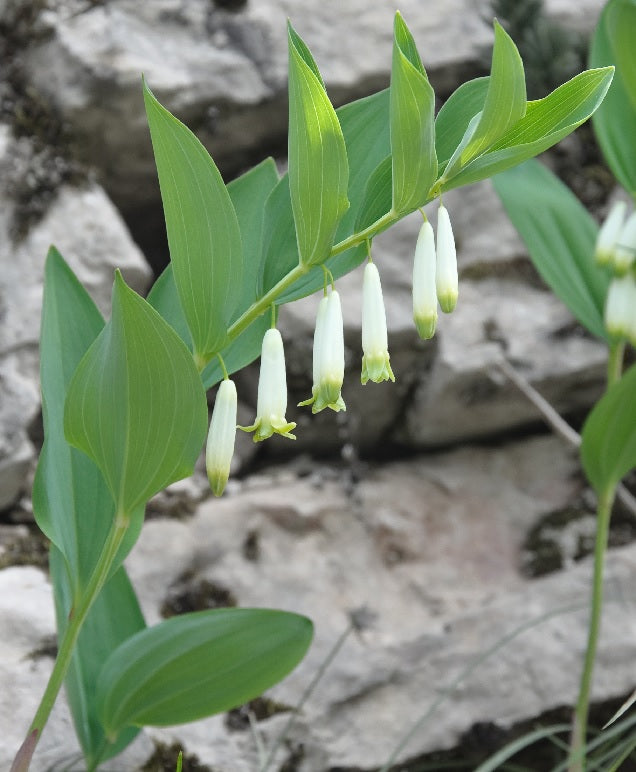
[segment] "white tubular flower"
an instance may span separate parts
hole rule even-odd
[[[453,311],[456,305],[458,297],[458,275],[455,243],[451,224],[447,209],[441,203],[438,210],[437,229],[437,253],[436,276],[436,291],[440,306],[444,313],[449,313]]]
[[[605,265],[613,262],[615,248],[625,219],[626,205],[624,201],[616,201],[599,229],[595,247],[595,259],[598,265]]]
[[[254,431],[254,442],[261,441],[276,433],[291,439],[296,439],[291,432],[297,424],[288,421],[285,417],[287,402],[287,392],[285,364],[283,343],[280,333],[277,329],[273,328],[266,332],[262,344],[260,372],[259,376],[256,421],[249,427],[237,427],[244,431]]]
[[[429,222],[425,221],[421,227],[416,244],[413,271],[412,295],[413,299],[413,316],[419,336],[424,340],[432,338],[435,332],[438,315],[437,310],[436,275],[436,255],[433,229]]]
[[[206,448],[206,468],[208,477],[213,493],[217,496],[221,496],[229,478],[231,462],[233,456],[236,432],[237,414],[237,392],[233,380],[226,379],[221,382],[216,397],[211,419]]]
[[[344,377],[344,345],[343,322],[340,299],[337,291],[333,290],[322,298],[319,305],[314,336],[313,363],[313,378],[312,397],[298,404],[299,406],[312,405],[312,413],[316,413],[328,407],[336,412],[347,409],[340,393]]]
[[[636,256],[636,212],[633,212],[629,217],[621,229],[614,249],[613,258],[613,265],[615,272],[619,275],[624,275],[630,268]]]
[[[605,305],[605,326],[610,336],[614,339],[631,338],[636,324],[636,283],[631,273],[624,276],[613,278],[610,284]]]
[[[389,362],[387,327],[385,311],[379,273],[374,263],[368,262],[365,268],[363,279],[362,325],[362,341],[363,353],[361,383],[366,384],[368,380],[379,382],[387,380],[396,381]]]

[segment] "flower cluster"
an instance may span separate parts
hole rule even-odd
[[[427,220],[422,224],[416,245],[414,262],[412,291],[413,295],[413,315],[416,327],[421,338],[426,340],[432,338],[435,332],[438,317],[437,310],[438,303],[444,313],[451,313],[455,308],[458,297],[458,274],[455,242],[449,215],[445,206],[440,203],[437,220],[437,246],[435,242],[433,228]]]
[[[598,264],[609,267],[613,274],[609,287],[605,307],[605,325],[608,332],[614,340],[628,340],[636,347],[636,211],[626,217],[626,205],[622,200],[614,204],[599,231],[595,249],[595,257]]]
[[[283,342],[279,331],[273,327],[266,332],[262,343],[256,419],[250,426],[236,426],[237,396],[235,384],[226,376],[218,390],[211,421],[206,450],[206,467],[212,490],[219,497],[222,493],[228,480],[234,447],[236,428],[253,433],[254,442],[265,440],[275,433],[294,440],[292,431],[297,424],[286,420],[287,390]],[[436,327],[438,302],[443,312],[450,313],[455,307],[458,295],[458,279],[455,244],[448,212],[440,203],[438,215],[437,244],[431,225],[425,220],[420,231],[416,246],[413,270],[413,315],[419,335],[425,339],[432,338]],[[325,290],[318,308],[313,341],[312,396],[298,405],[311,406],[313,414],[328,408],[336,412],[347,410],[342,395],[345,362],[343,320],[340,296],[333,284],[327,285],[329,271],[325,270]],[[379,272],[370,256],[364,269],[362,293],[362,360],[361,383],[396,381],[390,362],[386,316]]]

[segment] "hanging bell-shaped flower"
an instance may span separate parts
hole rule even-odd
[[[624,201],[616,201],[601,226],[598,233],[595,248],[595,259],[598,265],[605,265],[613,263],[615,248],[625,219],[626,205]]]
[[[618,236],[614,249],[613,257],[612,261],[615,273],[620,276],[624,275],[630,269],[636,258],[636,212],[632,212],[621,229]]]
[[[438,210],[437,227],[437,248],[436,285],[437,297],[441,308],[444,313],[451,313],[455,308],[458,297],[458,274],[455,242],[448,211],[441,203]]]
[[[614,277],[610,283],[605,306],[605,326],[611,338],[618,340],[629,338],[632,342],[636,341],[636,281],[631,273],[618,277]]]
[[[341,395],[344,374],[344,346],[343,321],[339,293],[333,290],[322,298],[319,305],[314,336],[313,361],[313,378],[312,397],[298,404],[299,406],[312,405],[312,412],[316,413],[328,407],[336,412],[347,409]]]
[[[385,310],[379,274],[377,268],[374,263],[368,262],[365,267],[363,279],[362,324],[362,340],[363,354],[361,380],[362,384],[366,384],[368,380],[379,382],[387,380],[396,381],[390,365],[390,357],[388,351],[388,340]]]
[[[254,442],[262,441],[276,433],[291,439],[296,439],[291,432],[297,424],[288,421],[285,417],[287,402],[287,391],[284,352],[282,337],[277,329],[271,328],[265,334],[262,345],[257,404],[257,416],[253,425],[246,427],[237,427],[244,431],[254,432]]]
[[[433,229],[429,222],[425,221],[421,227],[416,244],[413,271],[412,295],[413,299],[413,315],[416,327],[420,337],[425,340],[432,338],[435,332],[438,315],[437,311],[436,272],[436,254]]]
[[[221,382],[216,397],[211,419],[206,448],[206,468],[208,477],[213,493],[217,496],[221,496],[228,481],[235,443],[237,416],[237,394],[236,387],[233,381],[227,378]]]

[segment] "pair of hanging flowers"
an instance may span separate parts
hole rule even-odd
[[[610,268],[613,274],[609,287],[605,307],[605,325],[608,332],[615,341],[628,340],[636,347],[636,211],[626,217],[626,202],[620,201],[614,204],[599,231],[595,251],[595,257],[598,264]]]
[[[236,428],[253,433],[254,442],[265,440],[275,433],[294,440],[292,431],[297,424],[286,420],[287,398],[286,372],[283,342],[279,331],[273,325],[265,334],[262,345],[256,420],[251,426],[237,426],[237,394],[235,385],[225,372],[215,400],[206,447],[206,467],[213,493],[220,497],[228,480],[234,448]],[[436,327],[438,302],[443,312],[449,313],[455,308],[458,294],[458,279],[455,244],[449,214],[441,203],[438,213],[437,246],[431,224],[425,219],[417,239],[413,271],[413,316],[419,334],[424,340],[433,337]],[[328,408],[336,412],[347,410],[341,393],[345,366],[343,320],[340,297],[325,267],[325,289],[318,308],[313,342],[312,379],[312,395],[298,406],[311,406],[313,414]],[[362,360],[361,383],[396,380],[390,364],[386,316],[379,272],[369,253],[369,259],[364,270],[362,296]]]

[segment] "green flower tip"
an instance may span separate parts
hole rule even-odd
[[[452,290],[440,293],[438,296],[440,307],[443,312],[448,314],[453,312],[456,306],[458,298],[458,293]]]
[[[414,320],[419,337],[424,340],[428,340],[434,337],[437,321],[437,312],[433,315],[414,315]]]

